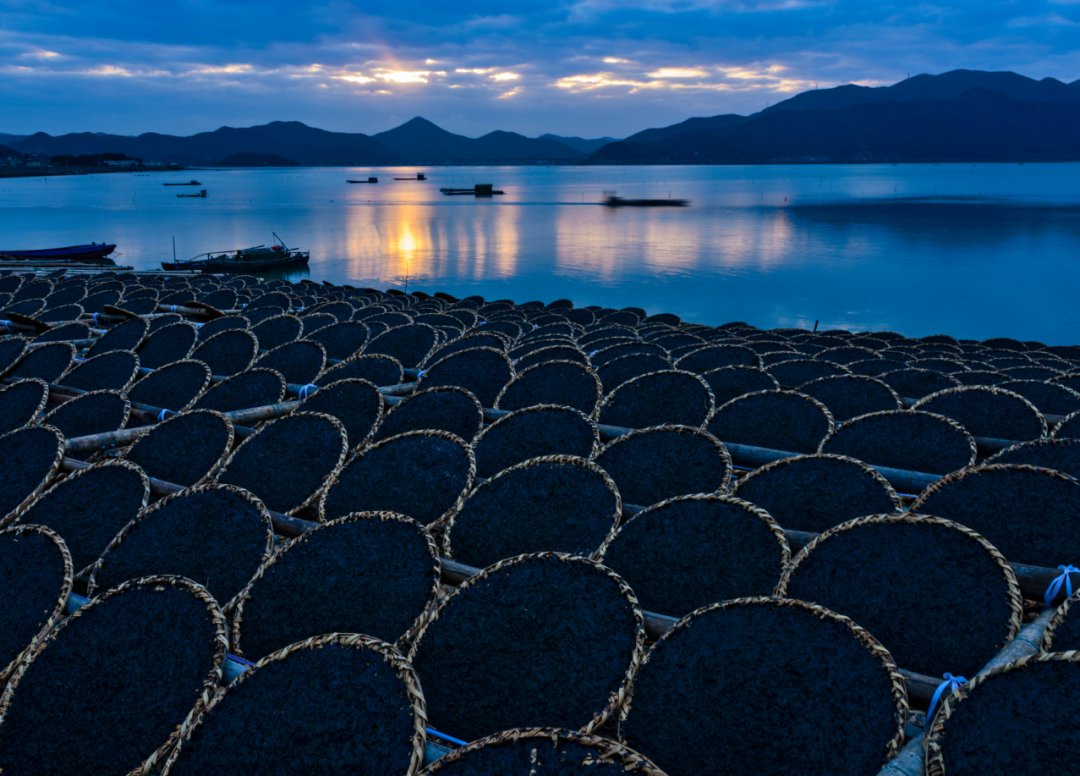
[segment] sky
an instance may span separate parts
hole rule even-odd
[[[185,135],[226,126],[250,126],[276,120],[297,120],[328,130],[374,134],[421,115],[452,131],[475,137],[498,128],[522,133],[621,137],[695,116],[755,112],[803,90],[844,84],[889,85],[911,75],[957,69],[1010,70],[1035,78],[1054,77],[1067,82],[1080,78],[1080,0],[955,0],[951,3],[850,0],[456,0],[330,0],[253,2],[209,0],[81,0],[0,0],[0,133],[97,131],[133,135],[151,131]]]

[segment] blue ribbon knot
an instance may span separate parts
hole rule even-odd
[[[168,410],[163,408],[159,414],[157,418],[158,423],[159,422],[163,422],[165,419],[165,415]]]
[[[931,703],[926,715],[927,724],[933,717],[934,711],[941,695],[948,686],[950,694],[954,692],[961,686],[967,684],[967,679],[961,676],[954,677],[949,673],[945,673],[942,677],[946,680],[940,684],[933,695]]]
[[[1064,583],[1066,588],[1067,598],[1072,596],[1073,592],[1073,588],[1071,582],[1070,573],[1080,573],[1080,569],[1071,565],[1058,565],[1058,570],[1062,571],[1062,574],[1055,578],[1048,588],[1044,596],[1044,607],[1048,609]]]
[[[307,384],[300,388],[299,393],[299,397],[301,400],[306,399],[309,394],[311,388],[316,388],[316,390],[318,386],[314,384]]]

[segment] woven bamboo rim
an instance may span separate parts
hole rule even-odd
[[[757,363],[756,367],[752,365],[728,365],[724,367],[717,367],[709,371],[715,371],[722,368],[729,368],[737,366],[744,368],[760,368],[762,365],[762,360],[761,355],[742,345],[730,345],[725,343],[713,342],[705,342],[705,343],[683,354],[674,361],[674,368],[678,370],[690,371],[688,367],[680,366],[680,362],[700,352],[711,349],[736,348],[748,351],[753,355]]]
[[[258,368],[250,368],[225,378],[215,385],[209,385],[193,402],[191,406],[198,403],[203,397],[213,389],[226,383],[231,380],[256,371],[270,373],[280,379],[280,390],[277,396],[276,400],[270,402],[270,404],[280,403],[285,397],[287,393],[287,383],[283,375],[276,370],[266,367],[260,367]]]
[[[620,436],[601,446],[594,454],[590,460],[597,463],[607,451],[618,444],[642,435],[658,432],[672,432],[680,434],[690,434],[702,438],[711,443],[718,450],[724,466],[724,475],[721,486],[711,493],[719,495],[728,491],[732,483],[733,463],[727,448],[716,436],[702,428],[676,424],[665,424],[633,430]]]
[[[319,391],[324,391],[346,383],[361,383],[372,388],[378,400],[378,411],[376,419],[365,438],[354,445],[352,440],[348,440],[348,448],[349,452],[357,451],[367,445],[375,435],[386,413],[385,399],[382,394],[374,384],[367,380],[360,378],[345,378],[320,387]],[[307,412],[305,405],[314,398],[315,394],[313,393],[301,400],[292,414]]]
[[[327,364],[327,357],[325,348],[321,343],[308,339],[297,339],[292,341],[278,346],[257,357],[253,365],[257,369],[262,362],[266,361],[277,352],[286,348],[294,348],[298,345],[303,345],[309,347],[316,347],[321,357],[321,363],[318,371],[312,381],[318,380],[322,376],[326,370]]]
[[[180,414],[173,415],[149,428],[146,433],[140,436],[125,448],[120,451],[120,459],[126,460],[132,451],[138,444],[154,434],[156,430],[179,418],[185,418],[195,414],[209,414],[224,421],[227,429],[227,442],[222,453],[210,468],[207,473],[192,485],[187,487],[184,492],[188,492],[210,482],[219,468],[232,450],[235,439],[234,426],[230,419],[222,413],[212,410],[195,410],[188,412],[180,411]]]
[[[1025,442],[1020,442],[998,451],[985,459],[985,465],[992,465],[1000,463],[1002,458],[1008,454],[1023,448],[1065,446],[1077,440],[1068,438],[1056,439],[1052,437],[1046,437],[1040,439],[1032,440]]]
[[[929,485],[910,507],[910,511],[918,512],[928,499],[940,490],[968,476],[976,476],[984,472],[1001,470],[1010,471],[1024,471],[1042,473],[1054,479],[1072,483],[1077,482],[1071,477],[1056,470],[1024,464],[983,464],[962,469],[948,474]]]
[[[54,459],[47,473],[23,502],[5,515],[0,515],[0,530],[11,523],[19,520],[21,516],[53,480],[60,468],[64,458],[66,441],[62,434],[54,427],[44,424],[16,429],[0,436],[0,448],[2,448],[4,441],[13,434],[23,431],[29,428],[42,428],[53,433],[58,443]]]
[[[514,372],[510,380],[502,387],[493,405],[494,409],[500,409],[500,403],[512,387],[520,381],[524,381],[530,372],[554,365],[572,365],[591,377],[595,384],[595,392],[596,400],[592,412],[587,414],[590,420],[596,421],[603,398],[602,383],[594,368],[590,364],[566,360],[554,360],[531,365],[520,372]]]
[[[62,341],[45,344],[41,347],[31,351],[24,345],[23,354],[13,362],[11,367],[3,373],[6,375],[12,370],[22,365],[31,355],[50,350],[61,349],[66,349],[69,355],[68,365],[53,382],[57,383],[76,365],[75,358],[77,352],[75,346],[68,342]]]
[[[337,477],[345,463],[348,453],[347,434],[342,424],[334,417],[324,413],[308,412],[293,412],[288,415],[270,420],[261,425],[256,433],[243,440],[227,457],[213,477],[213,481],[220,484],[228,484],[221,482],[221,477],[225,475],[229,467],[238,454],[274,424],[300,417],[315,417],[329,422],[340,433],[341,443],[337,463],[324,479],[323,484],[300,504],[284,514],[293,516],[319,499],[332,483],[336,481]]]
[[[983,393],[987,392],[995,396],[999,395],[1015,399],[1028,407],[1035,415],[1041,425],[1042,432],[1038,438],[1045,438],[1048,433],[1047,421],[1042,413],[1026,398],[1011,391],[994,386],[960,386],[939,391],[931,394],[919,400],[911,409],[919,410],[936,398],[966,392],[976,392]]]
[[[386,331],[369,338],[359,353],[368,353],[369,348],[375,345],[378,340],[396,331],[407,328],[415,328],[419,327],[431,330],[434,340],[423,357],[419,359],[418,364],[423,365],[441,344],[441,333],[432,325],[415,321],[408,324],[403,324],[391,327]],[[386,354],[370,353],[373,355],[388,355]]]
[[[223,490],[229,491],[242,498],[255,508],[266,531],[266,542],[259,567],[273,556],[275,549],[275,535],[270,515],[264,504],[250,492],[236,486],[211,483],[192,487],[165,497],[149,508],[145,508],[132,520],[120,530],[91,567],[87,583],[87,597],[93,598],[97,585],[96,574],[110,553],[123,542],[139,523],[178,499],[212,491]],[[228,619],[230,613],[236,606],[241,593],[237,593],[232,599],[222,605],[222,613]]]
[[[285,312],[280,314],[272,316],[247,327],[245,329],[254,335],[258,339],[257,333],[253,330],[264,324],[281,319],[287,319],[295,321],[299,324],[297,336],[291,341],[295,341],[303,337],[303,322],[300,317],[289,312]]]
[[[637,354],[654,355],[673,363],[673,360],[668,352],[660,346],[643,339],[635,339],[632,341],[623,341],[600,348],[592,347],[603,340],[593,343],[588,346],[592,349],[588,352],[591,364],[594,358],[599,360],[603,357],[605,353],[615,348],[623,347],[627,345],[640,346],[646,345],[658,348],[664,352],[658,353],[648,350],[644,353]],[[632,355],[628,353],[626,355]]]
[[[585,359],[579,363],[587,366],[591,366],[586,353],[576,342],[569,342],[565,344],[560,343],[558,344],[548,345],[532,350],[515,360],[515,367],[517,361],[526,358],[530,358],[546,351],[557,350],[571,350],[579,354]],[[529,365],[530,367],[548,361],[572,361],[572,359],[556,359],[541,360]]]
[[[54,627],[64,613],[73,584],[74,575],[71,555],[63,539],[54,531],[46,526],[29,524],[16,524],[0,530],[0,537],[6,534],[38,533],[52,541],[60,549],[63,566],[63,580],[59,597],[57,602],[42,628],[31,640],[29,644],[22,650],[5,666],[0,666],[0,683],[5,683],[16,667],[30,655],[41,641]]]
[[[42,417],[40,422],[46,425],[50,425],[50,422],[56,414],[73,402],[77,401],[86,396],[105,395],[105,394],[118,396],[122,400],[123,410],[122,420],[118,428],[113,430],[120,430],[125,428],[130,418],[131,412],[131,405],[127,394],[119,390],[111,389],[96,389],[98,390],[88,391],[72,398],[70,402],[66,402],[59,404]],[[49,395],[46,392],[46,404]]]
[[[620,345],[634,345],[647,344],[638,338],[628,333],[626,334],[616,334],[591,341],[585,344],[577,341],[576,346],[586,352],[587,357],[590,354],[596,355],[608,348]],[[630,355],[653,356],[671,362],[670,355],[661,353],[642,352],[638,353],[630,353],[611,359],[606,363],[611,363],[619,358],[623,358]]]
[[[800,393],[804,387],[830,380],[868,380],[873,382],[886,389],[893,398],[896,403],[896,410],[902,410],[904,406],[901,398],[893,388],[886,383],[875,377],[866,375],[845,374],[815,378],[800,386]]]
[[[902,372],[917,372],[923,375],[930,375],[944,378],[955,384],[950,388],[941,390],[951,390],[955,388],[969,387],[961,385],[958,380],[951,375],[933,370],[922,368],[909,366],[905,366],[900,368],[883,373],[876,377],[884,382],[884,378]],[[936,394],[933,393],[923,397],[924,400]],[[935,393],[942,393],[940,391]]]
[[[831,620],[848,628],[852,634],[872,655],[881,665],[890,680],[891,690],[896,708],[895,718],[896,732],[887,744],[884,762],[892,760],[899,751],[904,740],[904,726],[909,710],[906,683],[888,650],[867,631],[845,616],[813,603],[799,600],[773,597],[750,597],[735,599],[708,605],[686,615],[656,642],[645,656],[642,664],[647,665],[652,653],[663,646],[665,642],[676,634],[691,628],[695,618],[717,611],[743,606],[772,606],[803,610],[822,620]],[[619,739],[623,738],[621,728],[631,711],[633,699],[633,685],[631,684],[626,702],[622,708],[618,722],[619,728]]]
[[[481,583],[506,568],[539,559],[584,565],[595,569],[615,582],[624,599],[630,603],[635,622],[635,644],[623,682],[611,695],[606,706],[577,732],[592,734],[604,726],[628,702],[633,680],[644,660],[646,635],[643,614],[635,594],[626,582],[613,571],[593,560],[564,553],[552,552],[541,552],[521,555],[499,561],[464,581],[445,596],[420,622],[408,652],[410,662],[414,660],[427,629],[437,620],[443,610],[451,605],[470,588]]]
[[[140,363],[138,355],[133,350],[113,350],[90,358],[82,362],[73,362],[63,374],[54,382],[63,387],[62,381],[73,373],[79,368],[87,365],[98,359],[110,358],[115,356],[120,353],[129,353],[134,359],[134,363],[132,366],[130,375],[124,384],[120,388],[114,389],[126,394],[135,382],[140,377]],[[71,345],[73,352],[75,348]]]
[[[927,732],[923,742],[924,758],[924,770],[927,776],[944,776],[946,772],[941,742],[946,720],[950,719],[959,704],[980,686],[995,676],[1017,670],[1022,670],[1032,664],[1057,662],[1080,663],[1080,651],[1038,653],[1020,658],[1014,661],[977,675],[966,684],[953,691],[942,693],[939,705],[932,719],[927,721],[925,728]],[[1009,735],[1010,731],[1000,731],[1005,735]]]
[[[162,327],[154,332],[154,336],[160,334],[176,327],[182,327],[186,329],[190,329],[194,337],[191,344],[188,348],[187,352],[182,356],[174,361],[185,360],[189,358],[195,347],[199,344],[197,334],[197,328],[187,321],[176,322]],[[145,343],[145,339],[140,343],[140,347]]]
[[[1060,430],[1071,423],[1076,422],[1077,418],[1080,418],[1080,409],[1071,413],[1066,416],[1054,426],[1053,432],[1050,434],[1051,438],[1059,438],[1057,435]],[[1060,437],[1064,439],[1069,437]]]
[[[842,350],[855,349],[865,351],[866,355],[864,359],[857,360],[876,359],[882,359],[879,353],[868,348],[863,347],[857,344],[852,343],[841,346],[831,347],[814,355],[814,360],[825,361],[830,363],[834,363],[824,356],[836,350]]]
[[[10,372],[18,366],[28,352],[27,346],[32,339],[21,334],[15,335],[7,334],[2,337],[3,341],[16,341],[22,343],[22,348],[18,355],[12,359],[9,365],[0,371],[0,378],[7,376]],[[25,378],[28,379],[37,379],[35,378]]]
[[[195,360],[199,360],[198,355],[200,351],[209,350],[209,345],[220,337],[231,337],[239,340],[244,335],[246,335],[245,339],[250,337],[251,350],[252,354],[244,368],[237,371],[233,376],[249,369],[252,368],[254,361],[258,358],[259,352],[259,346],[257,337],[248,329],[229,329],[218,333],[197,344],[189,356]],[[223,338],[222,343],[228,340]]]
[[[941,526],[958,532],[977,543],[989,555],[999,568],[1006,582],[1008,602],[1010,611],[1008,632],[1001,646],[1016,637],[1022,626],[1023,600],[1015,573],[1006,559],[987,539],[977,532],[955,521],[910,511],[890,514],[879,514],[856,518],[833,527],[819,534],[796,555],[784,569],[773,595],[782,598],[786,597],[791,577],[800,565],[818,545],[837,534],[866,525],[875,524],[925,524]]]
[[[767,365],[762,361],[762,369],[767,372],[773,368],[792,363],[798,363],[815,362],[812,354],[809,358],[793,358]],[[845,365],[839,364],[832,362],[816,362],[817,363],[825,363],[834,368],[839,370],[839,374],[834,376],[841,376],[853,374],[849,368]],[[792,388],[782,387],[782,390],[789,392],[798,392]],[[794,351],[791,355],[796,355],[802,353],[799,351]],[[801,354],[805,356],[810,354]],[[800,386],[805,383],[799,383]],[[777,381],[779,383],[778,379],[774,377]]]
[[[170,410],[178,413],[182,413],[190,409],[202,396],[209,388],[212,382],[212,374],[210,368],[204,362],[194,359],[181,359],[159,368],[155,370],[151,375],[147,375],[138,380],[129,390],[134,390],[142,382],[154,374],[158,374],[170,369],[183,365],[194,364],[201,366],[205,369],[205,378],[200,388],[193,398],[186,404],[182,407]]]
[[[520,470],[548,464],[563,464],[585,469],[599,475],[605,486],[615,497],[615,505],[610,529],[599,547],[585,557],[592,560],[600,560],[617,533],[622,514],[622,499],[615,482],[601,467],[584,458],[568,455],[552,455],[532,458],[507,468],[490,478],[472,488],[466,496],[445,519],[441,519],[439,525],[442,535],[442,548],[446,559],[453,559],[451,539],[456,517],[465,507],[472,495],[506,477],[513,476]]]
[[[830,459],[856,465],[861,472],[869,476],[882,486],[892,503],[896,512],[900,512],[903,507],[901,499],[893,487],[877,470],[860,460],[844,455],[818,452],[814,454],[797,455],[771,462],[754,470],[736,484],[732,493],[736,496],[743,484],[758,476],[778,468],[782,468],[803,460]],[[917,511],[913,506],[912,511]]]
[[[490,747],[521,741],[545,739],[557,746],[564,741],[595,750],[595,761],[589,760],[582,764],[615,763],[621,765],[626,773],[648,776],[666,776],[663,772],[649,759],[625,745],[611,739],[558,728],[517,728],[482,738],[450,752],[429,765],[419,775],[426,776],[437,773],[444,766],[466,758],[470,753]]]
[[[483,426],[483,409],[479,401],[471,392],[464,388],[459,386],[438,386],[431,388],[415,391],[404,398],[399,402],[386,411],[379,426],[389,418],[393,412],[413,399],[417,397],[435,392],[454,392],[462,394],[470,399],[475,406],[476,411],[476,415],[480,420],[480,425]],[[475,448],[476,439],[470,445]],[[482,429],[481,433],[487,429]]]
[[[905,417],[915,413],[935,418],[936,420],[944,422],[955,429],[963,433],[968,442],[971,454],[968,466],[974,465],[977,458],[977,448],[973,437],[962,424],[946,416],[922,410],[906,409],[899,410],[888,410],[869,413],[852,418],[839,424],[823,439],[818,448],[818,455],[825,455],[824,451],[825,447],[832,437],[839,433],[842,428],[857,421],[884,415],[896,415]]]
[[[719,373],[726,370],[750,370],[767,377],[772,381],[775,387],[773,390],[781,390],[780,383],[771,374],[761,367],[730,365],[732,366],[720,367],[703,372],[701,377],[706,378],[710,375]]]
[[[636,376],[625,381],[608,394],[598,403],[595,416],[598,420],[601,416],[604,409],[614,402],[619,391],[636,382],[664,374],[675,374],[689,376],[698,382],[706,390],[709,400],[707,414],[699,428],[704,429],[718,411],[711,388],[702,376],[696,373],[678,369],[664,369]]]
[[[464,487],[452,506],[425,528],[430,531],[436,530],[452,514],[456,513],[473,488],[476,475],[476,468],[473,447],[458,436],[448,431],[432,429],[430,430],[414,430],[383,439],[360,450],[353,454],[348,461],[349,466],[366,455],[387,445],[407,437],[423,436],[436,438],[448,441],[462,448],[467,453],[468,469]],[[329,477],[321,491],[318,507],[318,518],[320,522],[326,522],[325,501],[330,491],[337,483],[344,466],[343,464]]]
[[[326,522],[295,538],[273,551],[261,564],[247,585],[232,599],[231,636],[233,653],[242,657],[243,653],[240,639],[243,620],[244,604],[251,599],[251,591],[269,568],[273,566],[294,547],[308,541],[312,535],[321,530],[362,520],[378,520],[382,522],[399,522],[413,526],[422,534],[431,557],[433,571],[431,596],[412,624],[395,642],[397,649],[405,649],[428,614],[438,603],[440,587],[440,568],[438,550],[435,540],[427,529],[413,518],[390,511],[357,512]],[[273,550],[273,538],[271,529],[271,549]]]
[[[721,412],[727,407],[748,398],[764,394],[772,394],[796,396],[811,403],[824,413],[828,421],[828,430],[824,438],[826,438],[833,433],[836,427],[835,419],[831,412],[823,403],[812,397],[795,390],[790,390],[785,389],[777,391],[760,391],[748,393],[730,400],[715,410],[710,420]]]
[[[142,328],[140,338],[128,349],[135,351],[143,344],[149,335],[149,322],[145,319],[137,317],[129,320],[137,320],[141,321]],[[119,328],[124,323],[109,329],[90,346],[87,352],[88,354],[92,353],[97,344],[105,340],[109,333]]]
[[[0,698],[0,727],[2,725],[18,686],[26,671],[41,652],[69,626],[95,607],[134,588],[153,588],[158,592],[170,587],[185,589],[205,605],[211,616],[215,632],[214,639],[215,649],[212,667],[203,683],[201,692],[191,713],[196,715],[212,699],[222,678],[222,666],[227,655],[228,643],[226,621],[217,603],[204,587],[183,577],[166,575],[156,575],[127,581],[90,601],[64,620],[36,645],[33,651],[17,666]],[[181,722],[164,742],[142,764],[124,776],[148,776],[159,768],[159,763],[175,745],[179,738],[183,727]]]
[[[397,379],[400,381],[404,379],[405,372],[403,367],[397,359],[391,356],[383,354],[365,354],[362,352],[349,357],[337,364],[326,366],[317,379],[330,375],[335,369],[364,360],[374,360],[383,359],[391,362],[396,365],[399,371],[399,375]]]
[[[44,411],[48,404],[48,385],[42,380],[38,378],[24,378],[4,387],[0,388],[0,395],[15,387],[29,382],[40,386],[42,390],[42,398],[36,409],[31,415],[29,420],[23,427],[37,424],[42,417]]]
[[[1044,630],[1040,647],[1042,652],[1048,653],[1056,651],[1052,649],[1052,643],[1056,629],[1063,624],[1071,608],[1075,605],[1080,605],[1080,590],[1067,599],[1059,606],[1054,615]],[[1055,652],[1062,653],[1061,649]]]
[[[514,362],[536,351],[561,345],[569,347],[579,347],[573,335],[569,334],[543,333],[533,330],[522,335],[512,348],[508,350],[508,354]]]
[[[554,410],[575,414],[585,421],[592,430],[594,435],[594,441],[588,459],[593,461],[601,448],[599,429],[594,419],[577,409],[565,405],[553,404],[538,404],[513,411],[509,414],[499,418],[489,425],[482,428],[479,433],[473,441],[472,445],[474,452],[489,433],[499,433],[491,430],[503,424],[512,426],[513,420],[530,413]]]
[[[430,365],[424,365],[423,373],[417,379],[416,383],[418,389],[422,386],[430,371],[439,365],[463,354],[474,354],[481,351],[493,353],[499,357],[506,363],[512,380],[516,374],[512,361],[506,352],[497,350],[496,348],[482,346],[459,351],[450,354],[440,359],[436,358]],[[437,356],[437,352],[432,356]]]

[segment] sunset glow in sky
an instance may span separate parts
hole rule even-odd
[[[161,3],[132,1],[0,0],[0,133],[98,131],[134,134],[149,131],[179,134],[294,119],[326,129],[374,134],[421,115],[454,132],[476,136],[498,128],[522,133],[620,137],[694,116],[754,112],[805,89],[851,83],[886,85],[918,73],[939,73],[958,68],[1014,71],[1037,79],[1052,76],[1067,82],[1080,78],[1080,0],[962,0],[946,4],[820,0],[567,0],[459,3],[316,0],[310,3],[183,0]]]

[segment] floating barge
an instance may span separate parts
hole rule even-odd
[[[474,188],[470,189],[446,188],[440,188],[440,192],[446,195],[452,196],[457,195],[471,195],[479,197],[485,197],[495,195],[503,195],[505,192],[493,189],[493,184],[477,184]]]
[[[176,196],[179,198],[207,198],[207,191],[204,189],[198,193],[192,194],[177,194]]]
[[[422,173],[418,173],[415,177],[395,177],[394,180],[399,181],[423,181],[427,180],[426,175]]]
[[[684,199],[626,199],[612,195],[607,197],[602,204],[608,207],[683,207],[689,206],[689,201]]]
[[[346,182],[350,184],[360,184],[367,183],[371,184],[378,183],[378,178],[373,176],[365,180],[347,180]]]
[[[164,186],[197,186],[202,185],[198,180],[193,179],[188,182],[168,182],[161,184]]]

